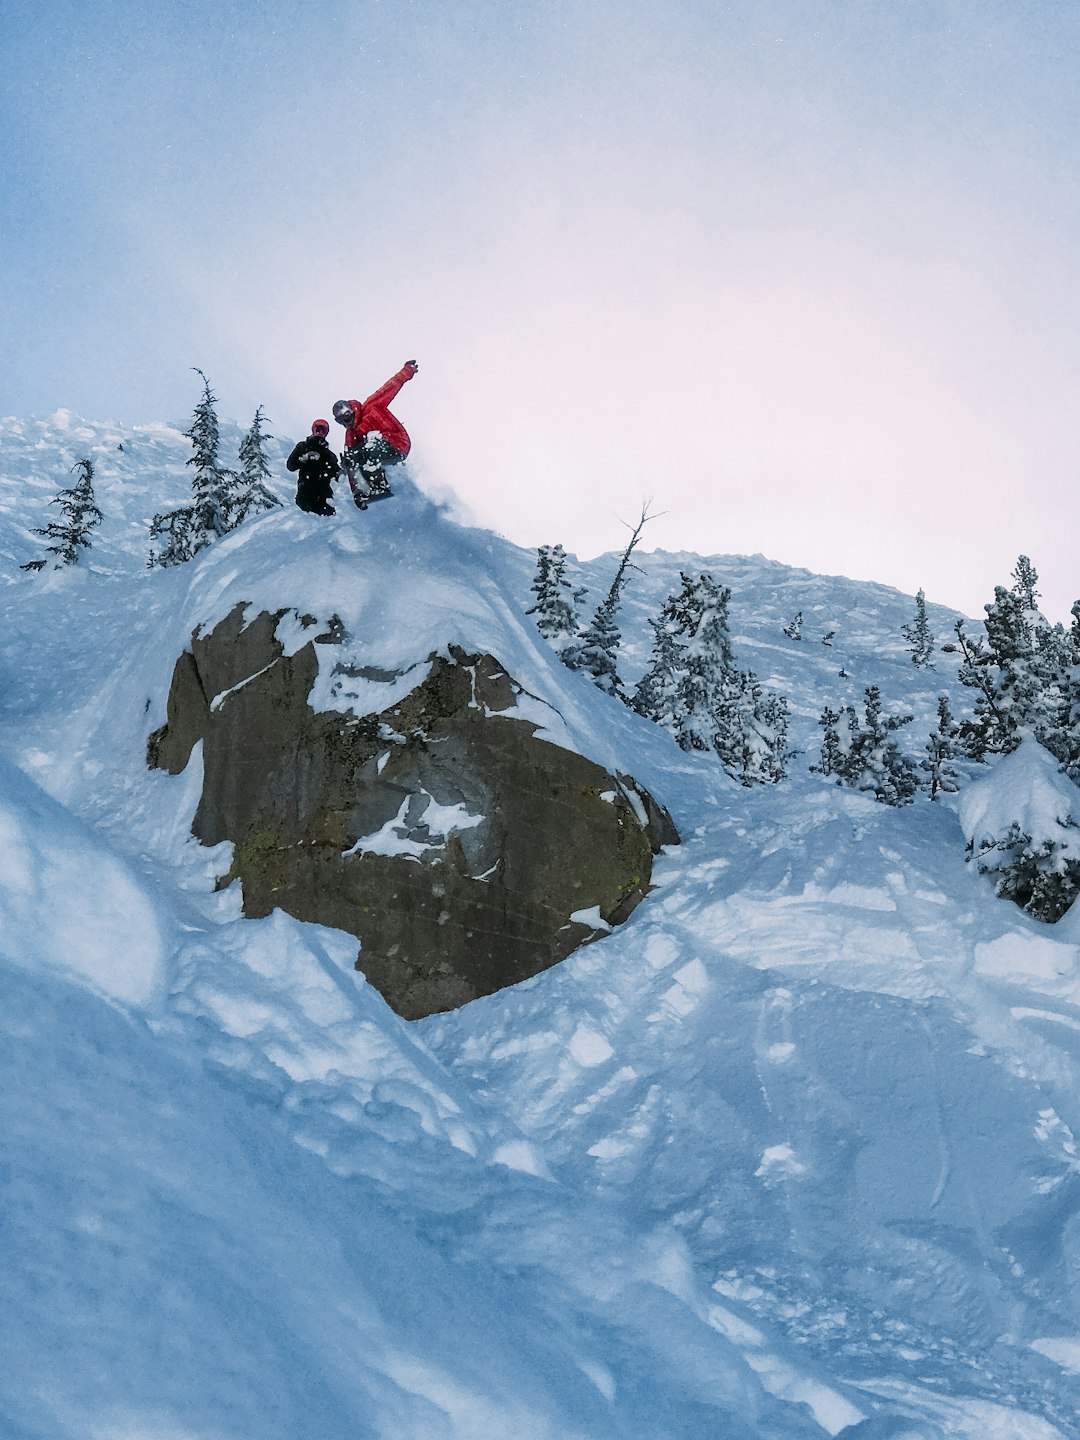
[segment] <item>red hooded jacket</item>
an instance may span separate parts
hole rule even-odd
[[[346,449],[356,446],[364,435],[377,431],[405,457],[411,449],[411,441],[403,425],[387,408],[405,383],[417,373],[413,366],[406,365],[364,401],[350,400],[354,418],[353,424],[347,427],[345,442]]]

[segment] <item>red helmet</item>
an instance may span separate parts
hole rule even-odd
[[[320,418],[313,421],[311,427],[311,434],[328,435],[330,427],[328,421]]]

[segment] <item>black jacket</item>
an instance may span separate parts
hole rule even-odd
[[[299,471],[302,482],[323,481],[328,485],[339,475],[339,463],[326,438],[321,436],[309,435],[296,444],[285,463],[290,473]]]

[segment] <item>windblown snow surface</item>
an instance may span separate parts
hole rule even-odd
[[[146,570],[148,518],[186,497],[188,442],[164,424],[126,430],[60,412],[43,422],[0,421],[0,1316],[0,1434],[7,1440],[560,1440],[663,1437],[1032,1440],[1080,1436],[1080,916],[1048,927],[1027,919],[966,864],[956,799],[892,810],[811,774],[823,704],[859,700],[867,683],[918,716],[899,738],[917,756],[942,689],[966,706],[950,657],[917,671],[902,648],[911,597],[750,558],[644,554],[623,610],[626,679],[645,664],[647,621],[685,566],[730,584],[738,660],[790,698],[798,757],[782,786],[747,791],[560,665],[527,618],[534,555],[457,522],[404,479],[393,502],[324,520],[287,508],[250,522],[187,567]],[[244,921],[236,888],[214,891],[230,848],[203,849],[188,834],[201,783],[197,758],[179,778],[146,770],[146,736],[162,722],[172,664],[197,624],[211,625],[237,603],[341,617],[371,666],[402,669],[453,643],[490,650],[529,691],[545,735],[636,776],[670,808],[684,839],[659,859],[656,890],[625,925],[538,978],[454,1012],[408,1026],[356,972],[352,937],[286,917]],[[93,457],[104,520],[87,564],[51,574],[20,571],[79,456]],[[596,601],[611,577],[611,557],[578,568]],[[321,703],[350,703],[320,677]],[[803,640],[781,633],[802,609]],[[952,617],[930,607],[939,640]]]

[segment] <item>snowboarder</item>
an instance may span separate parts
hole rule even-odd
[[[387,408],[404,384],[418,372],[416,360],[410,360],[388,381],[362,402],[355,400],[340,400],[333,405],[333,414],[336,421],[346,427],[345,448],[342,460],[357,507],[364,509],[370,499],[382,498],[391,494],[385,472],[386,468],[401,463],[409,453],[411,441],[400,421]]]
[[[328,442],[329,422],[322,418],[312,422],[310,435],[296,444],[285,463],[289,472],[299,472],[296,496],[296,506],[307,512],[322,515],[332,515],[336,513],[330,502],[332,481],[341,473],[339,463]]]

